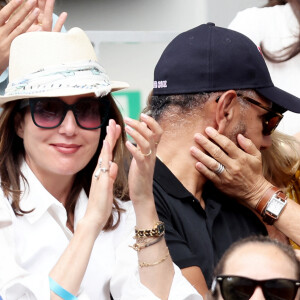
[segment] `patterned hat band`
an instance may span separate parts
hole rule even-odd
[[[49,93],[59,94],[59,91],[76,89],[77,93],[82,89],[84,94],[89,90],[94,93],[98,97],[106,95],[111,91],[111,85],[108,77],[105,72],[104,68],[97,62],[93,61],[87,61],[73,64],[66,64],[44,68],[38,71],[23,77],[21,80],[14,81],[10,83],[5,91],[6,96],[28,95],[39,94],[51,94]]]

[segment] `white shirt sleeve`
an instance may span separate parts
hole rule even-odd
[[[8,201],[2,198],[0,201],[0,255],[0,294],[3,300],[22,300],[49,299],[50,295],[48,278],[47,274],[36,274],[34,275],[30,274],[19,265],[15,256],[15,249],[13,229],[13,218],[15,217]]]
[[[50,299],[49,275],[48,272],[44,271],[34,274],[27,271],[18,264],[18,260],[15,249],[14,234],[14,224],[13,220],[16,218],[10,205],[4,198],[0,198],[0,274],[0,295],[3,300],[33,300]],[[91,300],[86,294],[82,288],[77,296],[78,300]]]
[[[125,237],[118,247],[116,254],[116,261],[115,270],[112,277],[110,285],[111,293],[114,299],[115,300],[129,300],[133,299],[138,300],[160,300],[151,291],[140,282],[138,268],[138,261],[137,252],[128,246],[134,244],[134,240],[133,238],[134,234],[135,218],[133,207],[127,209],[127,217],[123,224],[127,224],[122,233],[124,237]],[[169,300],[202,300],[203,298],[183,276],[179,268],[174,264],[175,272],[169,296]]]

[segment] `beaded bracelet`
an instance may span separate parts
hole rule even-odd
[[[140,262],[139,260],[139,266],[140,268],[154,266],[159,264],[163,262],[168,258],[170,254],[168,248],[169,247],[166,247],[167,251],[166,255],[163,258],[156,262],[152,263],[144,262]]]
[[[53,292],[57,295],[64,300],[77,300],[78,298],[70,293],[62,287],[55,281],[49,276],[50,290]]]

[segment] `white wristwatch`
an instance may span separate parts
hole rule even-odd
[[[276,193],[275,193],[268,202],[264,211],[263,216],[263,221],[267,224],[272,225],[279,217],[282,211],[286,205],[287,203],[287,198],[285,194],[280,191]]]

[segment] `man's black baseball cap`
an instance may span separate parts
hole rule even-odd
[[[300,113],[300,99],[274,86],[265,62],[259,48],[248,38],[242,34],[235,31],[215,26],[213,23],[207,23],[182,33],[173,39],[163,52],[156,66],[154,73],[154,84],[153,95],[168,95],[185,94],[206,92],[223,91],[231,89],[253,89],[265,98],[287,110]]]

